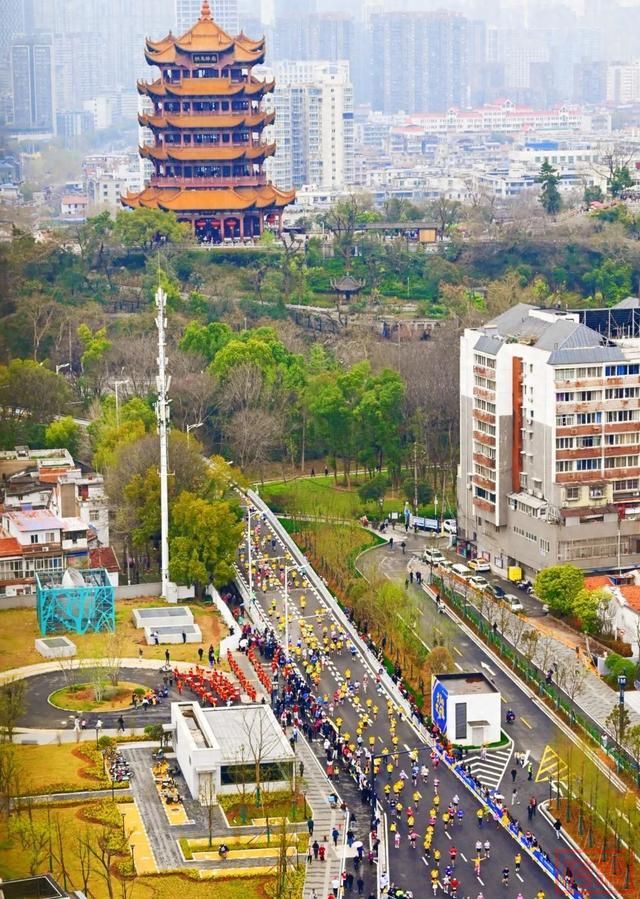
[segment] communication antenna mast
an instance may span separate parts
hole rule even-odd
[[[155,406],[160,444],[160,495],[161,517],[161,572],[162,594],[166,601],[169,597],[169,544],[168,539],[169,517],[168,492],[168,433],[170,413],[170,402],[168,397],[171,379],[166,373],[166,341],[165,337],[166,319],[166,305],[167,295],[160,285],[155,293],[155,302],[157,310],[156,323],[158,334],[158,374],[156,379],[157,399]]]

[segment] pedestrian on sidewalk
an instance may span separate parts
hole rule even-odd
[[[514,787],[512,791],[511,802],[512,807],[515,804],[520,804],[520,803],[517,797],[518,797],[518,792],[517,788]]]
[[[307,824],[309,836],[313,836],[314,830],[314,820],[310,815],[307,820]]]
[[[556,819],[553,826],[556,832],[556,836],[557,840],[560,840],[560,836],[562,828],[561,820],[557,819]]]
[[[124,719],[122,715],[120,715],[117,720],[118,728],[118,732],[120,732],[124,733],[125,731],[125,724]]]
[[[364,881],[362,877],[361,876],[357,879],[356,883],[358,894],[358,896],[362,896],[364,891]]]
[[[527,768],[528,778],[527,776],[528,781],[532,781],[533,769],[533,763],[530,761],[527,766]]]
[[[511,772],[512,783],[516,783],[515,782],[517,775],[517,771],[515,767],[513,768],[512,768],[510,774]]]
[[[198,658],[200,663],[202,663],[203,659],[204,650],[202,646],[198,648]]]
[[[332,836],[334,847],[336,847],[337,848],[339,836],[339,831],[335,826],[332,831]]]
[[[326,858],[326,848],[324,844],[319,845],[319,859],[321,862],[325,862]]]
[[[312,845],[313,844],[309,843],[308,848],[307,860],[307,864],[311,864],[314,858]]]
[[[333,879],[331,884],[332,888],[332,892],[334,899],[337,899],[340,886],[340,879],[337,877]]]
[[[317,860],[318,859],[320,846],[317,840],[315,840],[312,845],[313,854],[315,859]]]

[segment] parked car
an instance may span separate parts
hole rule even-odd
[[[457,535],[457,523],[456,519],[445,519],[442,526],[444,531],[452,535]]]
[[[490,572],[491,568],[489,562],[483,559],[472,559],[467,562],[468,567],[474,571],[479,572]]]
[[[482,591],[486,590],[489,585],[488,581],[484,578],[480,576],[473,576],[468,579],[469,584],[476,589]]]
[[[438,565],[445,561],[445,557],[443,555],[439,550],[435,549],[428,548],[423,551],[423,561],[434,565]]]
[[[452,571],[454,563],[446,559],[444,559],[437,563],[437,567],[444,573],[449,573]]]
[[[520,599],[512,594],[506,594],[502,597],[502,601],[509,607],[510,611],[514,612],[518,612],[523,611],[524,607]]]
[[[489,593],[497,599],[502,599],[506,595],[504,589],[498,584],[489,584],[485,591]]]

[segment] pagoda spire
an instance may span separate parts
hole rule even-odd
[[[203,0],[201,10],[200,16],[200,20],[212,20],[212,16],[210,6],[208,0]]]

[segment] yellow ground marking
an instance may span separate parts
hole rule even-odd
[[[454,644],[453,648],[456,653],[461,657],[463,657],[463,654]]]
[[[158,869],[148,837],[137,804],[133,803],[121,803],[117,805],[118,810],[124,817],[124,831],[128,835],[127,839],[132,848],[133,859],[136,873],[138,875],[158,873]]]
[[[521,716],[520,720],[527,728],[532,729],[532,725],[522,716]]]
[[[551,746],[547,745],[544,751],[535,780],[537,782],[545,781],[549,780],[562,782],[568,770],[568,765]]]

